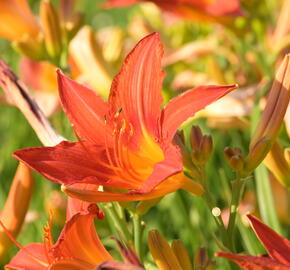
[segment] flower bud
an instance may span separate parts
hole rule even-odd
[[[201,130],[199,126],[192,126],[190,134],[190,141],[191,149],[194,150],[199,150],[200,148],[201,142],[203,135]]]
[[[167,242],[160,233],[156,230],[153,230],[149,232],[148,241],[148,246],[152,256],[157,265],[160,270],[182,270],[182,268],[180,264],[173,251]]]
[[[58,15],[50,0],[44,0],[41,2],[40,9],[40,16],[41,22],[43,27],[44,37],[46,48],[48,54],[54,61],[58,61],[60,57],[62,49],[62,42],[60,24]]]
[[[184,171],[190,175],[195,179],[199,179],[200,177],[199,173],[196,167],[193,163],[192,158],[190,153],[186,147],[185,143],[184,132],[182,131],[177,131],[173,139],[173,142],[178,146],[179,146],[182,157]]]
[[[192,151],[191,154],[192,162],[197,165],[202,166],[204,166],[207,162],[210,157],[213,148],[213,144],[211,136],[207,135],[203,135],[201,129],[197,126],[193,126],[191,130],[190,137],[190,142]]]
[[[71,39],[77,32],[81,26],[83,22],[83,15],[77,12],[75,12],[75,9],[77,1],[75,0],[60,0],[59,3],[59,18],[63,37],[65,37],[67,41],[71,40]]]
[[[200,156],[201,161],[205,164],[209,159],[213,149],[213,144],[212,137],[208,135],[204,135],[202,139],[201,146],[201,158]]]
[[[276,74],[274,82],[268,97],[266,106],[264,110],[260,121],[251,139],[250,150],[247,158],[246,159],[246,164],[243,173],[246,175],[252,172],[264,159],[274,143],[278,134],[281,125],[289,103],[290,97],[290,56],[288,53],[285,57]]]
[[[224,150],[224,155],[227,161],[232,168],[237,172],[241,171],[243,169],[244,165],[244,160],[242,154],[241,149],[236,147],[232,148],[230,147],[226,147]]]
[[[281,147],[277,141],[276,141],[273,146],[264,160],[264,163],[267,167],[274,175],[279,182],[283,185],[285,186],[290,187],[290,165],[287,161],[283,153],[283,151]]]
[[[208,256],[207,252],[205,248],[199,248],[196,253],[194,259],[194,269],[205,270],[209,270],[214,269],[214,262],[209,259]]]
[[[171,245],[171,247],[183,270],[192,270],[193,268],[189,255],[184,245],[181,240],[174,240]]]
[[[243,171],[245,175],[247,175],[253,171],[262,161],[265,157],[271,148],[272,144],[272,142],[269,137],[264,137],[256,143],[252,148],[245,161],[244,171]]]
[[[21,229],[25,217],[28,209],[34,186],[34,181],[30,169],[23,164],[24,163],[19,163],[18,167],[16,172],[7,198],[0,217],[2,222],[11,235],[16,238]],[[0,257],[3,261],[4,257],[13,245],[13,243],[6,233],[4,229],[0,227]]]

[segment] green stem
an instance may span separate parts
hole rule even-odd
[[[102,204],[102,208],[105,212],[107,219],[109,219],[111,224],[113,224],[114,230],[119,234],[121,234],[121,237],[125,237],[126,241],[130,243],[131,241],[132,243],[132,237],[127,227],[127,225],[125,221],[119,217],[119,216],[116,210],[111,203],[105,203],[107,204]]]
[[[229,241],[229,247],[232,252],[236,252],[235,248],[234,235],[236,223],[237,211],[238,207],[240,203],[243,191],[244,191],[245,181],[244,179],[241,179],[239,175],[237,175],[237,179],[233,181],[232,182],[232,197],[230,205],[230,211],[229,224],[227,230],[228,237]]]
[[[205,200],[210,211],[212,211],[213,208],[216,207],[214,203],[210,193],[208,190],[207,183],[205,175],[205,169],[204,167],[200,169],[201,175],[201,183],[204,189],[204,193],[203,197]],[[229,246],[228,243],[229,243],[226,229],[222,220],[221,215],[212,215],[214,218],[216,224],[221,234],[223,244],[227,247]]]
[[[142,233],[143,231],[141,227],[141,220],[139,215],[135,213],[133,215],[133,230],[134,244],[136,252],[141,262],[143,261],[142,246]]]
[[[263,221],[277,232],[281,234],[282,230],[279,222],[278,219],[276,210],[270,183],[267,170],[265,166],[262,164],[257,167],[255,171],[256,183],[256,188],[259,208],[261,215]]]

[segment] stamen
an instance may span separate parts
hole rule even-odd
[[[130,130],[129,135],[132,136],[133,136],[134,132],[134,129],[132,124],[130,122],[129,125]]]
[[[116,167],[113,161],[109,152],[108,142],[107,140],[107,136],[105,136],[105,148],[106,156],[108,160],[111,167],[118,176],[119,174],[118,170],[116,170],[117,166]],[[104,116],[105,122],[105,134],[107,134],[108,130],[107,131],[107,126],[106,115]]]
[[[118,151],[118,147],[119,137],[121,136],[117,136],[120,134],[117,135],[117,130],[115,127],[114,132],[116,132],[112,135],[114,135],[114,139],[113,152],[114,158],[117,166],[123,168],[121,159],[120,158]]]
[[[117,112],[115,113],[114,118],[118,118],[118,117],[122,111],[122,108],[119,108]]]
[[[102,159],[97,159],[96,157],[89,148],[85,146],[84,142],[81,139],[76,132],[74,132],[76,137],[78,141],[81,145],[83,147],[84,151],[88,153],[92,159],[93,159],[99,164],[106,168],[114,170],[121,170],[120,168],[113,166],[110,165],[101,160]]]
[[[122,159],[125,160],[125,165],[126,163],[125,169],[129,175],[130,176],[131,176],[130,180],[131,182],[136,179],[138,181],[134,181],[134,182],[139,184],[140,183],[139,178],[140,180],[140,175],[134,168],[131,163],[129,156],[129,152],[128,147],[125,147],[125,150],[122,149],[121,153],[122,155]],[[126,136],[127,140],[127,145],[129,145],[131,137],[133,135],[133,127],[131,123],[129,123],[129,129],[130,127],[129,136]],[[123,132],[122,136],[124,134]],[[124,124],[126,124],[125,122]],[[132,135],[130,134],[132,133]],[[122,137],[123,139],[123,136]]]
[[[54,261],[50,258],[49,253],[50,250],[53,245],[53,242],[51,233],[52,227],[52,223],[53,215],[51,209],[49,212],[49,217],[50,217],[48,222],[47,223],[43,228],[44,232],[44,237],[43,242],[45,253],[49,263],[50,264]]]

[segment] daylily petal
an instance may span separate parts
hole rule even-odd
[[[59,257],[73,258],[93,265],[98,264],[104,261],[108,261],[113,260],[111,256],[107,251],[101,242],[95,230],[94,223],[94,218],[98,215],[99,211],[98,207],[92,203],[88,208],[88,211],[76,214],[66,223],[57,242],[52,248],[51,252],[54,257]]]
[[[223,257],[231,260],[238,264],[238,265],[244,269],[249,270],[290,270],[290,266],[283,264],[266,257],[261,257],[244,255],[240,255],[223,252],[220,252],[216,253],[217,258],[218,257]]]
[[[48,269],[48,262],[46,257],[44,248],[43,244],[38,243],[34,243],[26,246],[17,253],[12,259],[9,263],[9,264],[5,266],[7,269],[28,270],[44,270]],[[39,261],[35,260],[38,259]]]
[[[35,38],[39,32],[39,28],[37,23],[32,13],[26,0],[1,0],[0,11],[1,18],[0,29],[0,36],[10,40],[20,40],[27,34]]]
[[[162,97],[161,92],[163,79],[165,74],[161,68],[161,58],[163,54],[163,48],[158,33],[153,33],[140,41],[127,57],[119,74],[115,77],[113,81],[109,98],[110,110],[110,117],[114,117],[121,109],[120,117],[126,121],[127,125],[132,125],[134,134],[134,139],[137,137],[135,133],[139,134],[148,131],[156,136],[159,127],[158,122],[160,116],[162,101]]]
[[[30,87],[34,90],[38,91],[51,92],[57,94],[57,87],[56,72],[55,74],[56,67],[48,62],[38,62],[30,59],[26,57],[22,57],[20,61],[20,71],[21,77],[25,84]]]
[[[149,0],[147,1],[152,2],[159,6],[162,9],[183,18],[196,21],[201,21],[216,22],[224,23],[229,22],[230,16],[238,16],[243,14],[241,9],[239,0],[215,0],[211,1],[205,0],[169,0],[165,1],[155,0]],[[138,2],[144,2],[141,0],[107,0],[109,1],[104,5],[110,7],[126,6],[131,5]]]
[[[107,126],[105,122],[105,117],[108,112],[108,104],[92,90],[72,80],[66,76],[61,72],[61,71],[57,71],[58,77],[59,93],[62,105],[64,110],[78,135],[93,143],[98,144],[102,144],[105,142],[107,134],[103,130],[110,130],[110,127]],[[108,137],[107,140],[111,140]]]
[[[70,196],[82,200],[89,202],[99,202],[122,201],[131,201],[148,200],[161,197],[165,195],[173,192],[187,185],[186,179],[183,175],[178,174],[168,178],[162,183],[149,193],[134,193],[130,192],[126,193],[108,192],[104,191],[104,192],[92,190],[88,190],[78,189],[71,186],[62,186],[62,190]],[[202,188],[199,184],[195,182],[190,180],[191,184],[190,190],[192,193],[195,189],[195,194],[200,196],[203,192]]]
[[[251,223],[252,227],[255,232],[257,236],[263,244],[266,249],[271,257],[281,263],[289,265],[289,269],[290,267],[290,241],[280,235],[263,223],[258,219],[255,217],[251,215],[247,215]]]
[[[206,3],[205,7],[204,8],[206,12],[214,16],[231,15],[235,16],[236,15],[241,15],[241,11],[240,4],[239,0],[219,0],[209,1],[205,0],[204,3]],[[188,2],[192,2],[192,0],[188,0]],[[194,2],[199,2],[199,0],[198,0]]]
[[[112,7],[117,6],[115,7],[128,6],[134,4],[138,2],[141,2],[141,0],[109,0],[108,3],[104,3],[104,5],[108,7]]]
[[[90,203],[80,200],[70,197],[68,197],[67,201],[66,220],[67,221],[71,219],[74,215],[80,212],[84,211],[89,207]],[[84,184],[73,184],[73,187],[77,188],[82,189],[96,190],[97,189],[96,185]],[[103,218],[100,216],[98,216],[98,218]]]
[[[172,144],[169,144],[164,151],[164,160],[161,162],[155,164],[154,169],[152,173],[149,177],[142,185],[137,191],[139,193],[147,193],[151,191],[163,181],[169,177],[182,171],[183,169],[182,162],[182,158],[180,154],[180,151],[178,147]]]
[[[189,90],[173,99],[167,104],[163,110],[163,119],[162,128],[163,136],[167,137],[171,141],[178,128],[183,122],[200,110],[204,108],[208,105],[222,97],[231,91],[237,88],[237,85],[219,86],[210,85],[208,86],[202,86]]]
[[[106,157],[105,150],[101,147],[83,142],[72,143],[64,141],[63,142],[54,147],[42,147],[30,148],[19,150],[14,153],[14,157],[22,161],[29,167],[33,169],[52,181],[67,185],[77,183],[91,183],[97,185],[108,185],[113,187],[126,188],[137,188],[131,182],[127,182],[116,176],[112,169],[109,168],[106,162]]]
[[[95,270],[144,270],[144,268],[143,267],[132,264],[118,262],[116,261],[113,261],[109,262],[105,262],[101,264],[97,267],[96,266]]]
[[[75,259],[65,258],[61,259],[60,259],[53,263],[51,265],[49,269],[50,270],[94,270],[95,268],[95,266],[82,261],[79,261]]]

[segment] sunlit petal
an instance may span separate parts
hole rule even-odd
[[[173,99],[165,106],[162,127],[162,129],[164,136],[168,136],[169,139],[172,139],[178,127],[186,120],[194,115],[198,111],[204,108],[208,105],[222,97],[231,91],[237,88],[237,85],[231,85],[227,86],[202,86],[189,90],[177,97]]]

